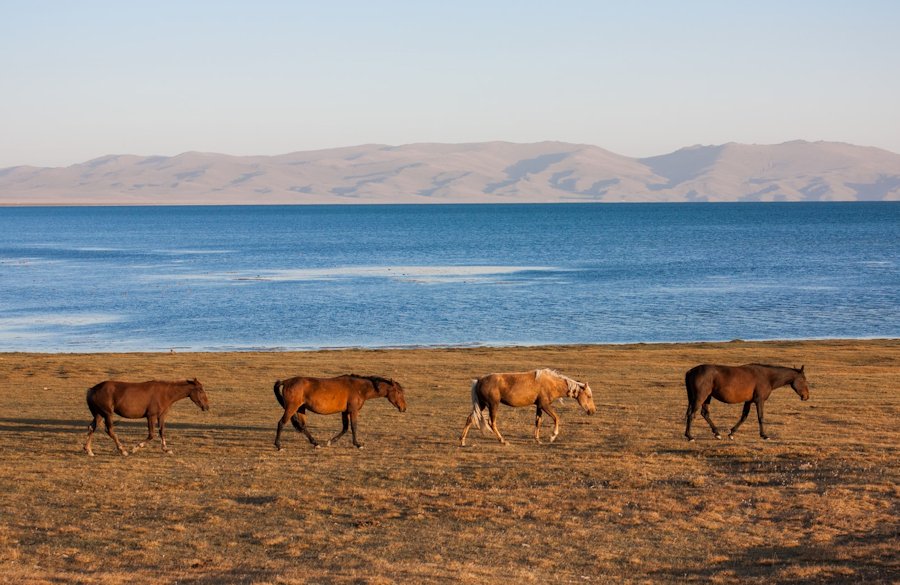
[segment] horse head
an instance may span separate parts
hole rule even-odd
[[[596,407],[592,395],[592,391],[587,383],[578,383],[581,387],[581,391],[577,394],[576,399],[584,411],[589,415],[593,415],[596,411]]]
[[[202,385],[196,377],[192,380],[188,380],[187,383],[193,386],[188,397],[203,411],[209,411],[209,404],[207,395]]]
[[[394,405],[400,412],[405,412],[407,407],[403,387],[392,379],[388,381],[390,385],[387,392],[387,397],[390,403]]]
[[[799,370],[795,370],[797,374],[791,384],[791,386],[795,392],[799,395],[802,401],[805,401],[809,399],[809,390],[806,378],[805,379],[804,365]]]

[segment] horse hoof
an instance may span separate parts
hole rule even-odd
[[[764,440],[768,441],[769,439],[769,437],[767,436],[762,436],[761,438]]]
[[[87,451],[87,455],[91,457],[94,457],[95,456],[93,452],[91,451]]]
[[[735,440],[735,438],[733,434],[731,432],[728,436],[729,440]]]
[[[689,437],[687,438],[688,442],[693,442],[696,440],[692,437]]]
[[[164,449],[164,453],[167,455],[172,455],[173,453],[173,451],[169,449]]]
[[[326,442],[324,446],[326,447],[330,447],[332,443],[332,441],[330,440]]]
[[[359,449],[362,449],[364,446],[364,444],[355,444],[355,447]]]
[[[723,437],[719,434],[717,433],[716,432],[715,437],[717,440],[721,440],[722,438]]]
[[[121,455],[126,457],[130,454],[125,450],[121,450],[123,451],[120,451]]]

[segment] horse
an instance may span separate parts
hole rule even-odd
[[[107,433],[113,440],[122,456],[130,454],[120,442],[113,429],[112,413],[128,419],[147,418],[148,434],[147,439],[133,448],[133,453],[154,439],[154,427],[158,424],[163,451],[171,455],[171,451],[167,446],[164,432],[166,415],[173,402],[189,397],[202,411],[209,411],[208,398],[201,383],[196,378],[187,381],[148,381],[137,383],[109,380],[99,383],[88,390],[86,396],[87,404],[94,418],[90,425],[84,449],[90,457],[94,455],[91,446],[92,436],[101,418],[104,420]]]
[[[587,382],[579,382],[547,368],[525,372],[507,373],[494,373],[472,381],[471,389],[472,411],[468,417],[460,439],[460,446],[465,446],[466,437],[471,426],[476,422],[483,435],[488,428],[492,431],[501,444],[508,444],[499,431],[496,420],[499,403],[515,407],[536,405],[536,412],[534,438],[540,444],[540,430],[543,413],[547,413],[554,421],[554,429],[549,442],[554,442],[559,433],[559,418],[552,405],[555,400],[564,396],[575,398],[584,411],[590,415],[596,412],[591,390]],[[487,407],[489,411],[489,421],[485,420],[483,411]]]
[[[694,441],[691,431],[692,421],[699,408],[703,417],[709,424],[716,439],[722,439],[721,435],[709,415],[708,407],[712,398],[728,404],[744,403],[742,416],[729,433],[729,439],[734,440],[734,434],[746,419],[752,404],[756,404],[760,434],[763,440],[770,439],[764,429],[764,404],[773,390],[789,384],[804,402],[809,399],[809,391],[803,365],[799,369],[753,363],[741,366],[730,366],[710,364],[699,365],[686,372],[685,379],[688,400],[685,435],[689,441]]]
[[[342,419],[342,430],[326,442],[326,447],[340,439],[346,432],[349,425],[352,430],[352,442],[355,447],[362,448],[363,444],[357,439],[357,421],[359,413],[366,400],[378,397],[384,397],[401,412],[405,412],[406,406],[404,391],[401,385],[393,380],[377,376],[361,376],[352,373],[330,378],[297,377],[275,382],[273,389],[276,398],[284,409],[284,413],[278,423],[275,441],[275,448],[282,450],[280,437],[285,424],[290,420],[296,430],[304,434],[314,447],[321,447],[320,443],[311,434],[306,425],[306,410],[323,415],[341,413]]]

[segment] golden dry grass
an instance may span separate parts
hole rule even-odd
[[[651,582],[774,583],[890,582],[898,579],[898,480],[900,341],[890,340],[423,350],[280,353],[110,354],[72,355],[0,354],[0,576],[9,583],[432,583]],[[361,415],[362,450],[353,449],[347,436],[335,446],[315,450],[293,429],[286,429],[284,452],[272,447],[279,410],[271,391],[273,380],[297,374],[333,375],[350,371],[394,376],[406,386],[409,410],[401,415],[383,399],[368,404]],[[698,362],[744,363],[751,361],[807,366],[812,400],[802,403],[788,387],[775,392],[766,407],[770,442],[760,440],[753,414],[733,442],[715,441],[701,417],[696,420],[697,443],[683,440],[684,372]],[[123,459],[103,432],[96,435],[94,459],[80,451],[89,418],[84,401],[85,388],[103,379],[193,378],[204,381],[213,410],[203,414],[187,400],[176,404],[170,417],[169,442],[176,454],[166,457],[156,445]],[[532,409],[503,409],[499,423],[512,447],[474,433],[467,448],[457,448],[457,438],[469,410],[469,378],[493,371],[523,370],[538,366],[552,367],[591,383],[599,409],[594,418],[581,414],[572,400],[559,407],[563,428],[555,445],[536,445],[531,439]],[[339,417],[310,416],[313,433],[324,438],[339,429]],[[130,446],[145,436],[144,422],[119,422],[119,436]],[[712,414],[720,427],[730,428],[741,408],[713,403]]]

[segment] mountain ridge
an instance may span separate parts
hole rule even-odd
[[[517,143],[503,141],[460,143],[371,144],[270,155],[235,155],[189,151],[172,156],[112,154],[64,167],[15,166],[0,169],[0,204],[239,204],[574,202],[784,201],[819,201],[900,200],[900,155],[882,149],[835,142],[797,140],[771,145],[734,143],[688,146],[657,156],[632,158],[592,145],[553,141]]]

